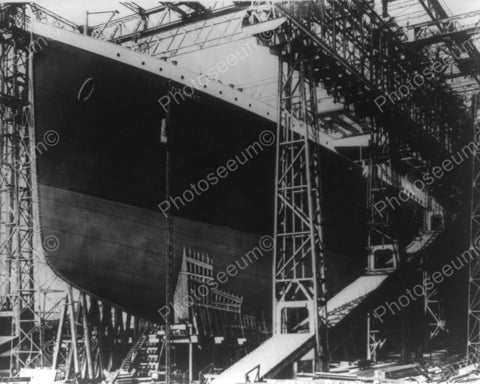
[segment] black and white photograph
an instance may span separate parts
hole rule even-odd
[[[480,383],[480,0],[272,0],[268,1],[202,0],[193,1],[125,0],[0,0],[0,383],[13,384],[418,384]]]

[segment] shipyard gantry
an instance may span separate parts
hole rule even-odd
[[[265,381],[359,382],[457,382],[463,379],[480,380],[480,46],[480,10],[453,16],[438,0],[319,0],[315,1],[191,2],[162,2],[150,9],[133,2],[120,2],[129,14],[117,17],[118,11],[87,12],[85,24],[79,25],[33,2],[0,4],[0,382],[50,383],[67,382],[230,384]],[[124,154],[133,164],[162,163],[132,176],[99,162],[100,176],[92,182],[80,170],[89,153],[105,151],[100,132],[92,148],[82,149],[84,133],[64,131],[58,138],[45,121],[68,121],[68,112],[47,112],[49,77],[41,69],[46,57],[74,51],[74,61],[112,65],[102,73],[153,94],[159,92],[153,119],[160,152],[143,157],[143,149]],[[184,218],[178,207],[179,186],[194,186],[182,172],[192,158],[200,164],[222,164],[229,153],[189,152],[197,138],[209,139],[193,129],[187,115],[211,118],[206,109],[218,104],[217,110],[246,120],[210,133],[228,141],[231,148],[242,150],[247,129],[257,129],[270,151],[260,156],[258,147],[248,145],[267,174],[250,173],[260,215],[258,227],[244,221],[241,178],[230,181],[239,188],[226,197],[234,203],[221,205],[231,218],[199,199]],[[196,54],[250,44],[249,61],[261,54],[276,63],[265,80],[220,81],[217,72],[200,73],[191,62]],[[87,67],[75,81],[73,112],[87,115],[92,99],[101,112],[89,121],[95,128],[109,123],[102,114],[118,100],[99,97],[107,86]],[[110,195],[93,192],[92,184],[110,184],[109,173],[142,190],[144,177],[161,195],[152,210],[146,193],[136,200],[119,191]],[[84,150],[87,156],[71,163],[54,154],[57,142],[66,143],[62,154]],[[55,174],[64,172],[65,181],[76,177],[92,190],[55,185]],[[141,122],[150,121],[139,103],[118,113],[126,119],[138,113]],[[112,132],[137,145],[117,119]],[[268,265],[268,292],[248,286],[262,283],[264,267]],[[67,77],[60,77],[57,101],[72,97],[62,88]],[[212,185],[230,182],[224,176],[208,174]],[[83,269],[77,271],[66,251],[77,254]],[[76,228],[64,212],[85,216]],[[186,241],[195,236],[208,238],[201,247]],[[228,259],[237,247],[245,255],[228,264]],[[112,249],[117,262],[99,262]],[[55,70],[73,71],[67,58]],[[122,270],[115,267],[129,258],[139,258]],[[272,181],[267,194],[261,190],[263,180]],[[226,60],[230,67],[240,59],[231,54]],[[103,17],[104,23],[92,25],[92,16]],[[92,279],[76,279],[76,274],[91,273]],[[68,245],[57,237],[68,231]],[[272,220],[266,233],[261,224]],[[102,275],[94,269],[111,268]],[[247,266],[249,276],[241,280]]]

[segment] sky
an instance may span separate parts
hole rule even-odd
[[[480,10],[480,0],[441,0],[441,2],[445,5],[451,10],[454,15],[457,14],[473,11]]]
[[[128,9],[121,5],[118,0],[37,0],[38,3],[66,18],[78,23],[85,24],[85,19],[86,11],[94,12],[118,10],[122,16],[131,13]],[[480,10],[480,0],[439,0],[444,4],[455,14],[463,13],[476,10]],[[159,2],[155,0],[135,0],[137,4],[145,8],[157,6]],[[92,24],[97,24],[107,20],[109,15],[96,15],[91,17]],[[215,2],[212,0],[202,2],[210,3]]]
[[[253,52],[244,60],[240,60],[236,66],[229,66],[228,70],[217,78],[224,83],[231,84],[244,88],[252,84],[269,82],[268,86],[263,92],[263,96],[270,96],[275,87],[277,62],[274,56],[269,53],[267,48],[258,45],[258,49]],[[118,11],[121,17],[132,13],[129,9],[120,4],[120,0],[35,0],[39,4],[64,17],[80,25],[85,25],[86,12],[101,12]],[[229,54],[235,54],[240,51],[246,43],[246,40],[240,42],[198,51],[193,54],[178,56],[175,59],[181,67],[186,68],[197,73],[207,73],[209,69],[215,68],[220,61],[224,61]],[[459,14],[467,12],[480,10],[480,0],[439,0],[451,14]],[[112,14],[105,14],[89,15],[89,26],[97,25],[107,21]],[[159,0],[133,0],[142,7],[148,9],[159,5]],[[221,1],[209,0],[200,1],[206,5],[215,3],[229,5],[232,1],[225,0]],[[250,94],[249,90],[244,90]]]

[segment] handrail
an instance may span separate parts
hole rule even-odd
[[[137,356],[139,350],[143,345],[148,337],[148,333],[152,330],[152,325],[148,324],[138,338],[132,346],[123,360],[119,368],[129,371]]]

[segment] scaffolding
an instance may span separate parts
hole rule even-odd
[[[463,16],[448,17],[436,1],[418,1],[434,21],[412,26],[413,40],[408,42],[391,24],[379,16],[368,1],[326,0],[306,17],[301,7],[289,9],[282,5],[262,8],[262,22],[273,22],[271,38],[262,40],[279,58],[278,87],[279,91],[277,137],[273,303],[273,333],[278,334],[298,331],[300,324],[306,324],[315,337],[317,363],[328,369],[327,309],[325,275],[325,250],[322,231],[320,156],[316,144],[322,128],[317,109],[319,84],[337,103],[341,103],[363,123],[371,137],[367,195],[370,218],[368,269],[370,273],[389,273],[395,270],[400,260],[394,225],[389,215],[379,217],[374,205],[394,190],[402,190],[399,181],[390,169],[403,168],[405,156],[415,156],[424,167],[442,159],[460,146],[465,123],[461,102],[437,80],[405,99],[387,103],[393,93],[409,81],[409,74],[432,62],[432,57],[413,57],[404,46],[410,44],[426,45],[444,39],[449,33],[470,35],[478,32],[478,23],[463,28],[458,22]],[[33,120],[31,102],[29,37],[26,24],[25,5],[2,6],[0,27],[3,31],[1,49],[0,139],[1,151],[0,208],[0,260],[5,280],[0,289],[1,316],[11,320],[11,372],[42,364],[40,321],[35,300],[37,288],[34,278],[32,175]],[[82,32],[95,38],[115,42],[136,51],[166,58],[246,38],[241,15],[246,6],[239,4],[226,9],[208,9],[192,3],[163,3],[153,10],[146,10],[133,3],[124,3],[136,14],[92,28],[84,27]],[[480,267],[477,259],[470,264],[467,362],[477,363],[480,346]],[[480,231],[480,208],[479,155],[477,151],[474,155],[471,234],[471,247],[476,248]],[[430,336],[435,336],[444,325],[434,309],[438,303],[432,292],[425,291],[425,313],[432,318]],[[223,305],[217,312],[239,314],[240,301],[224,292],[216,291],[214,301]],[[369,315],[368,320],[368,357],[374,357],[382,343]],[[32,4],[34,16],[47,20],[56,19],[56,23],[79,33],[82,29]],[[209,310],[205,303],[196,303],[189,315],[190,320]],[[171,273],[167,270],[167,303],[174,294]],[[168,269],[173,270],[172,244],[167,241]],[[88,377],[93,378],[91,357],[85,348]],[[166,378],[170,377],[170,348],[166,349]],[[478,115],[478,94],[472,105],[473,114]],[[170,344],[169,318],[165,333],[166,345]],[[423,271],[423,284],[425,288],[430,278],[427,271]],[[88,325],[84,323],[86,345],[90,339]],[[480,129],[477,121],[474,130],[474,141],[480,134]],[[385,100],[378,110],[373,108],[376,100]],[[376,261],[383,257],[386,262],[380,268]],[[478,58],[476,50],[470,48],[469,55]],[[384,2],[384,18],[388,13],[388,2]],[[73,305],[71,296],[65,308]],[[79,314],[80,319],[87,319],[86,313]],[[470,75],[475,76],[479,73],[475,68]]]
[[[480,353],[480,258],[477,251],[480,243],[480,152],[475,145],[475,150],[472,160],[472,187],[471,204],[470,227],[470,248],[476,256],[470,260],[469,270],[468,305],[467,336],[467,343],[466,358],[467,364],[478,364]],[[477,143],[480,136],[480,117],[479,113],[480,109],[480,95],[476,94],[472,99],[473,129],[473,141]]]
[[[132,358],[132,354],[123,355],[130,349],[137,351],[139,343],[151,327],[147,324],[140,324],[139,319],[112,307],[108,304],[73,288],[69,285],[66,290],[63,305],[58,322],[52,359],[51,367],[61,373],[66,380],[77,378],[88,380],[100,380],[106,377],[105,370],[109,372],[118,367],[116,374],[123,370],[128,370],[128,358]]]
[[[317,369],[328,370],[328,342],[325,267],[326,257],[322,229],[320,157],[317,146],[310,143],[310,136],[317,142],[317,86],[311,64],[313,58],[306,56],[307,47],[289,46],[280,47],[278,82],[279,98],[276,157],[274,244],[273,305],[273,334],[291,333],[307,316],[309,320],[308,331],[315,334],[315,342]],[[303,136],[293,131],[296,118],[306,131]]]
[[[1,169],[0,182],[0,260],[3,277],[1,296],[2,317],[11,318],[11,330],[10,375],[22,369],[39,366],[43,363],[43,357],[39,315],[36,300],[37,284],[34,278],[33,211],[32,181],[33,125],[31,77],[30,35],[26,32],[26,6],[12,4],[2,6],[0,10],[0,27],[2,31],[2,40],[0,46],[0,140],[1,152],[0,165]]]

